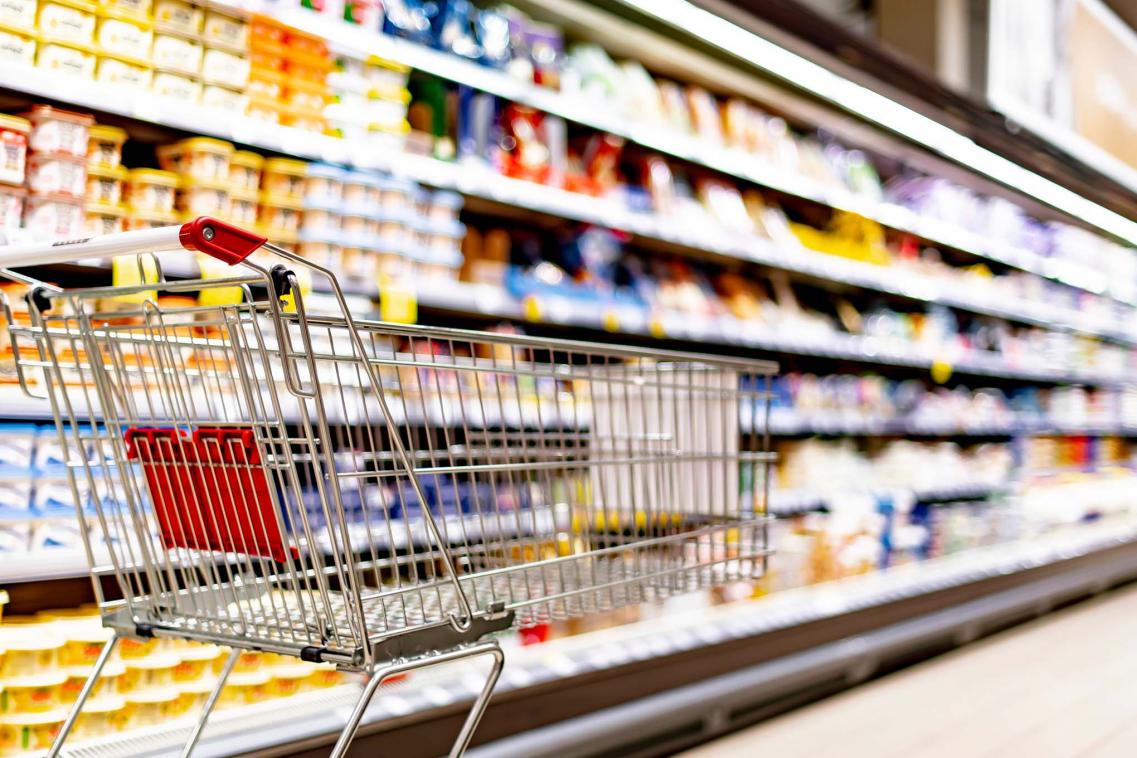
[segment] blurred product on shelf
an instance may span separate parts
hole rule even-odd
[[[112,631],[102,626],[95,606],[41,611],[34,616],[4,618],[0,628],[0,648],[4,649],[0,667],[0,755],[38,755],[49,746]],[[160,725],[193,723],[228,652],[216,646],[175,641],[123,639],[103,673],[72,734],[76,743],[88,743],[120,733]],[[306,663],[268,653],[244,652],[235,664],[238,675],[231,680],[217,706],[223,710],[341,685],[347,679],[330,665]]]

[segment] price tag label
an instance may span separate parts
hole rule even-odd
[[[417,293],[412,283],[397,277],[381,276],[379,281],[380,315],[381,320],[389,322],[410,324],[417,322]]]
[[[203,286],[198,295],[198,303],[202,306],[218,306],[239,304],[244,301],[243,290],[240,286]],[[198,253],[196,257],[200,273],[200,277],[204,280],[228,278],[234,272],[230,266],[208,255]]]
[[[112,286],[117,287],[129,287],[143,284],[156,283],[158,279],[157,270],[153,258],[148,256],[120,256],[112,259]],[[132,293],[115,296],[115,300],[120,302],[141,304],[148,300],[157,301],[157,291],[148,289]]]

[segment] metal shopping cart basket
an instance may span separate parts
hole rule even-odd
[[[203,640],[233,648],[184,750],[190,753],[240,649],[268,651],[370,675],[332,754],[344,755],[380,682],[394,674],[479,655],[493,658],[490,673],[451,751],[459,756],[469,743],[504,663],[492,634],[510,627],[596,613],[761,574],[767,553],[765,412],[773,364],[751,360],[356,320],[332,272],[249,233],[207,217],[184,225],[0,250],[0,273],[30,284],[28,320],[7,319],[23,390],[49,401],[66,458],[103,623],[114,631],[51,751],[55,755],[120,637]],[[173,269],[170,256],[189,250],[232,264],[232,277],[158,280],[129,286],[61,289],[39,283],[10,269],[102,257],[151,255]],[[326,278],[337,315],[318,315],[306,303],[295,272]]]

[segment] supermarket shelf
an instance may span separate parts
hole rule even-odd
[[[275,3],[255,0],[230,5],[235,8],[269,13],[283,23],[325,37],[337,52],[364,60],[376,56],[525,105],[576,123],[617,135],[648,148],[780,192],[834,208],[859,214],[885,226],[923,239],[1098,294],[1108,291],[1111,283],[1105,275],[1089,268],[1040,256],[1032,251],[997,241],[935,219],[921,218],[904,207],[857,196],[841,188],[826,187],[782,172],[759,157],[645,123],[636,123],[634,117],[585,97],[567,95],[427,47],[343,23],[328,16],[292,6],[282,7]],[[1121,302],[1137,305],[1137,293],[1110,293]]]
[[[977,437],[1058,436],[1137,436],[1137,424],[1086,423],[1082,424],[1039,421],[1035,423],[1020,421],[1010,424],[959,424],[950,419],[928,421],[906,418],[876,419],[853,415],[845,416],[838,413],[803,415],[774,409],[771,413],[768,429],[772,435],[783,436],[818,435],[845,436]]]
[[[832,510],[835,504],[841,501],[888,498],[914,502],[936,502],[954,500],[982,500],[1005,490],[1010,485],[996,486],[982,482],[962,482],[957,484],[912,488],[894,488],[859,492],[845,491],[838,493],[826,493],[804,490],[775,490],[770,493],[769,511],[776,516],[784,516],[815,511]]]
[[[529,718],[517,718],[521,710],[532,715],[541,692],[563,704],[569,686],[605,687],[603,676],[618,677],[621,668],[648,667],[657,672],[668,669],[667,661],[722,651],[732,659],[728,671],[750,672],[730,650],[731,645],[748,645],[750,659],[761,653],[756,640],[843,617],[863,617],[866,613],[985,582],[1003,589],[952,607],[929,599],[912,618],[887,614],[901,623],[866,630],[830,645],[775,657],[762,665],[793,676],[779,680],[779,689],[766,693],[784,699],[807,678],[835,674],[846,686],[869,677],[892,649],[912,649],[932,638],[967,642],[1008,620],[1038,613],[1056,603],[1101,590],[1137,574],[1137,527],[1133,523],[1077,525],[1036,541],[982,548],[923,563],[771,595],[758,600],[669,614],[638,623],[538,645],[507,650],[507,665],[486,720],[485,736],[513,736]],[[454,665],[384,689],[366,715],[357,750],[381,748],[410,756],[439,753],[429,742],[448,739],[450,721],[456,721],[481,682],[471,665]],[[346,689],[324,705],[301,708],[273,702],[250,712],[250,722],[238,717],[213,720],[197,752],[204,757],[261,752],[276,755],[311,755],[330,742],[344,720],[351,693]],[[185,728],[175,726],[116,736],[74,752],[75,758],[175,755]],[[577,721],[576,736],[554,725],[557,740],[540,746],[527,733],[472,749],[471,756],[584,756],[580,743],[592,739],[592,727],[580,728],[586,716]],[[1055,570],[1007,590],[1004,585],[1018,574],[1040,573],[1053,566]],[[721,682],[705,674],[695,686],[717,687]],[[668,722],[651,703],[657,726]],[[585,699],[577,706],[592,711],[597,701]],[[754,688],[736,689],[736,693],[756,697]],[[715,704],[697,697],[682,702]],[[638,699],[619,707],[631,708],[644,701]],[[626,721],[626,727],[643,728],[639,722]],[[544,719],[561,720],[551,711]]]
[[[487,202],[561,218],[605,226],[678,249],[754,263],[828,281],[852,285],[915,300],[1054,329],[1086,333],[1137,346],[1137,323],[1107,319],[1092,319],[1074,311],[985,291],[980,283],[944,283],[919,273],[853,261],[807,249],[791,241],[783,245],[751,235],[694,225],[656,214],[633,212],[607,200],[502,176],[483,165],[458,164],[394,151],[364,151],[352,153],[345,141],[206,109],[105,84],[77,81],[38,69],[9,66],[0,72],[0,87],[181,130],[197,132],[307,159],[331,161],[363,168],[380,168],[438,187],[452,189]],[[423,48],[424,53],[449,60],[445,55]],[[412,49],[419,46],[379,37]],[[480,67],[474,68],[489,75],[504,76]]]
[[[706,345],[739,346],[772,352],[904,367],[929,369],[947,359],[916,346],[839,333],[819,334],[792,334],[728,317],[713,320],[676,313],[665,313],[656,320],[638,308],[605,307],[594,304],[584,309],[571,300],[551,297],[522,303],[498,287],[452,282],[436,282],[418,292],[419,307],[471,316],[520,320],[639,336],[663,337]],[[1041,365],[1034,367],[1014,367],[995,355],[976,354],[948,361],[953,373],[1055,383],[1080,383],[1103,386],[1127,385],[1132,380],[1122,373],[1114,374],[1054,370]]]

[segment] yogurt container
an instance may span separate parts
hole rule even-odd
[[[203,84],[201,91],[201,102],[202,106],[230,112],[239,115],[245,115],[248,105],[248,97],[242,91],[212,84]]]
[[[136,16],[149,17],[152,5],[152,0],[100,0],[100,4],[102,8],[115,10],[130,13]]]
[[[88,46],[94,43],[97,20],[95,3],[85,0],[39,0],[37,26],[39,32],[42,36],[59,41],[73,42]]]
[[[221,654],[221,648],[211,645],[202,645],[188,648],[179,651],[180,661],[173,671],[173,681],[179,685],[189,682],[197,682],[212,674],[212,664]]]
[[[118,127],[96,124],[89,128],[87,158],[89,167],[97,167],[114,168],[121,166],[121,155],[122,147],[127,138],[126,131]]]
[[[33,32],[36,28],[36,23],[38,0],[5,0],[0,6],[0,26],[22,31]]]
[[[309,677],[312,672],[309,665],[304,663],[293,664],[273,667],[269,672],[271,677],[267,687],[269,697],[276,698],[293,696],[309,690]]]
[[[151,83],[151,91],[157,95],[195,104],[201,99],[202,85],[197,79],[178,71],[157,69],[153,73]]]
[[[159,163],[164,170],[174,172],[184,177],[199,181],[228,183],[229,178],[229,163],[235,147],[230,143],[222,140],[203,137],[196,137],[158,148]]]
[[[260,188],[261,171],[265,159],[259,154],[249,151],[237,150],[230,156],[229,169],[229,183],[234,190],[256,191]]]
[[[0,715],[0,755],[7,755],[37,753],[48,750],[67,715],[64,708],[52,711],[26,714],[18,713]]]
[[[180,661],[180,656],[167,652],[159,652],[140,658],[123,661],[125,669],[118,682],[120,691],[124,694],[167,688],[174,683],[174,672]]]
[[[198,179],[191,176],[185,176],[182,180],[181,188],[178,193],[176,205],[179,211],[188,214],[192,217],[203,216],[216,216],[228,212],[230,203],[228,184],[220,181]]]
[[[112,722],[116,730],[134,729],[164,724],[178,715],[176,701],[179,693],[174,687],[132,692],[123,695],[123,706],[118,710]]]
[[[117,694],[120,689],[119,681],[125,670],[124,664],[120,661],[111,660],[106,663],[92,690],[91,697],[96,698]],[[60,696],[63,703],[68,704],[75,702],[89,676],[92,666],[84,665],[62,669],[66,679],[61,686]]]
[[[262,174],[264,194],[298,200],[303,197],[304,183],[307,172],[308,165],[305,161],[283,158],[270,158],[265,161]]]
[[[242,52],[246,49],[248,42],[248,23],[241,18],[211,9],[206,9],[204,16],[204,23],[202,37],[212,45],[222,46],[237,52]]]
[[[222,709],[263,702],[270,697],[268,684],[272,680],[268,670],[244,673],[232,673],[218,699],[217,707]]]
[[[64,642],[58,653],[59,666],[66,667],[94,666],[105,644],[113,635],[112,630],[102,626],[97,617],[89,617],[84,619],[60,622],[57,626],[60,635],[64,637]]]
[[[28,138],[31,127],[30,123],[25,119],[13,116],[0,115],[0,183],[23,184],[26,175]]]
[[[65,195],[79,199],[83,198],[86,190],[86,162],[84,158],[62,153],[34,153],[28,158],[27,185],[32,194],[47,195],[52,194]]]
[[[172,213],[174,206],[175,190],[179,183],[178,175],[173,172],[144,168],[130,170],[126,196],[127,203],[133,210],[148,211],[158,211],[164,213]]]
[[[25,206],[24,227],[30,231],[36,239],[45,240],[73,239],[81,235],[83,228],[83,209],[81,200],[70,196],[52,195],[33,195],[26,197]]]
[[[101,10],[95,32],[95,44],[101,51],[140,61],[146,61],[150,59],[154,36],[151,24],[145,16],[140,17],[133,14],[110,8],[105,8]]]
[[[203,7],[181,0],[154,0],[153,7],[153,17],[157,28],[189,35],[197,35],[201,32],[204,15]]]
[[[344,169],[334,165],[323,163],[312,163],[307,165],[307,171],[303,191],[304,196],[308,202],[337,202],[342,200],[344,180],[348,172]]]
[[[261,196],[258,214],[258,225],[264,228],[285,231],[294,236],[299,229],[303,205],[299,200],[288,196],[266,194]]]
[[[225,215],[230,222],[237,226],[249,228],[256,224],[259,201],[259,194],[255,191],[232,189],[229,194],[229,200],[228,211]]]
[[[201,78],[205,83],[218,85],[239,90],[244,88],[248,82],[250,69],[248,59],[243,56],[225,49],[213,47],[205,47],[201,60]]]
[[[30,66],[34,64],[37,46],[35,32],[0,26],[0,63]]]
[[[86,193],[85,198],[88,203],[93,203],[118,206],[122,201],[123,197],[123,186],[128,176],[127,170],[121,166],[108,167],[100,166],[87,167]]]
[[[37,50],[36,65],[41,68],[87,79],[94,79],[96,64],[96,56],[94,50],[91,46],[76,42],[42,39]]]
[[[127,231],[138,229],[149,229],[173,225],[178,221],[177,217],[173,212],[150,210],[139,210],[128,208],[124,225]],[[120,654],[124,659],[128,657],[127,653],[121,650],[124,644],[120,641]]]
[[[151,61],[156,68],[172,71],[188,76],[198,76],[202,68],[203,48],[200,42],[196,39],[179,35],[159,32],[154,35]]]
[[[149,65],[132,59],[111,55],[102,55],[97,58],[95,73],[95,80],[112,84],[120,85],[138,90],[144,90],[151,87],[153,71]]]
[[[63,703],[61,695],[62,684],[67,680],[67,674],[57,670],[30,676],[9,678],[0,681],[0,713],[40,713],[60,708]]]
[[[12,185],[0,184],[0,233],[7,233],[19,228],[23,214],[26,192],[24,188]],[[0,645],[4,644],[0,640]]]
[[[62,153],[83,157],[87,156],[89,128],[95,123],[93,117],[87,114],[70,112],[44,105],[34,106],[24,117],[31,123],[28,145],[31,150],[50,153]]]
[[[382,186],[385,178],[368,172],[356,171],[346,172],[343,182],[343,198],[346,205],[378,207],[382,195]]]
[[[104,695],[91,698],[86,702],[73,727],[70,737],[76,741],[91,740],[109,736],[118,731],[118,724],[122,721],[121,712],[125,707],[125,701],[122,697]]]

